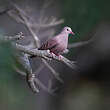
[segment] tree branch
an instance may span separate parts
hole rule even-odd
[[[24,38],[23,33],[21,32],[16,35],[14,36],[6,36],[0,37],[0,41],[4,41],[2,42],[7,41],[16,41],[21,39]]]
[[[46,66],[42,64],[41,64],[34,73],[35,74],[38,76],[39,75],[41,70]]]
[[[52,59],[57,61],[62,62],[68,66],[69,67],[73,69],[77,68],[76,67],[75,64],[76,62],[68,60],[68,59],[62,56],[62,57],[60,60],[58,56],[54,56],[51,54],[50,54],[49,50],[45,50],[31,49],[31,50],[27,48],[24,46],[17,44],[16,45],[16,49],[21,50],[19,51],[24,52],[30,55],[34,55],[35,56],[40,57],[47,60],[48,59]]]
[[[35,34],[30,26],[30,24],[25,16],[27,14],[20,8],[18,8],[20,7],[15,4],[13,4],[13,5],[17,11],[18,11],[20,16],[23,20],[28,29],[32,35],[33,38],[35,43],[36,47],[39,47],[39,40],[36,34]]]
[[[52,82],[51,85],[49,80],[49,84],[47,88],[38,78],[33,77],[33,82],[35,83],[41,88],[45,91],[46,91],[52,95],[55,95],[55,93],[54,93],[56,89],[57,88],[53,89],[51,88],[52,86]],[[16,67],[14,65],[14,68],[16,71],[17,72],[24,76],[26,76],[26,73],[20,70]],[[35,85],[34,85],[37,92],[39,92],[39,91],[38,87],[37,90]]]
[[[46,28],[56,26],[61,24],[64,23],[64,19],[60,19],[60,20],[53,21],[53,20],[50,22],[43,24],[37,24],[39,23],[32,24],[32,28],[33,27],[39,26],[39,28]]]

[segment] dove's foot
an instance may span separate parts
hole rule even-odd
[[[62,60],[63,56],[61,55],[59,55],[58,58],[60,60]]]
[[[55,54],[51,52],[52,56],[55,57],[56,55]]]
[[[59,58],[57,59],[62,60],[63,56],[58,54],[54,54]]]
[[[48,50],[49,54],[53,55],[51,56],[54,57],[56,56],[52,51]]]

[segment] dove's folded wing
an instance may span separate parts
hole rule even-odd
[[[38,49],[41,50],[50,50],[56,47],[58,44],[57,40],[54,38],[52,38],[42,44],[40,48]]]

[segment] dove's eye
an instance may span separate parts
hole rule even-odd
[[[69,29],[66,30],[69,31]]]

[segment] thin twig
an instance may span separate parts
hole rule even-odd
[[[16,11],[14,10],[10,10],[10,12],[9,10],[7,14],[15,20],[16,20],[16,22],[20,23],[25,24],[25,23],[21,17],[17,15]]]
[[[0,16],[8,13],[9,10],[10,12],[11,8],[5,7],[0,7]]]
[[[45,91],[51,94],[51,95],[55,95],[56,94],[52,91],[55,91],[51,89],[47,89],[49,88],[47,87],[37,78],[34,79],[34,80],[36,84],[37,84]]]
[[[45,91],[46,91],[52,95],[55,95],[55,93],[54,93],[56,89],[57,88],[53,89],[49,86],[47,88],[39,79],[34,77],[34,79],[33,79],[36,84]],[[13,68],[17,71],[15,72],[17,72],[24,76],[26,76],[26,73],[22,71],[16,67]],[[39,88],[37,91],[39,92]],[[51,85],[52,87],[52,84]]]
[[[91,39],[87,41],[83,41],[75,43],[70,44],[69,43],[68,48],[75,48],[83,46],[88,44],[92,42],[93,42],[94,38],[91,38]]]
[[[35,81],[36,77],[35,79],[35,74],[28,74],[27,72],[26,79],[27,77],[27,82],[29,86],[34,93],[38,93],[39,91],[38,87],[35,85]]]
[[[44,64],[41,64],[34,73],[35,74],[38,76],[39,75],[41,70],[45,67]]]
[[[20,75],[25,76],[26,76],[26,72],[22,71],[19,69],[14,65],[13,66],[14,70],[20,74]]]
[[[21,32],[16,35],[14,36],[4,36],[0,38],[0,41],[16,41],[21,39],[24,38],[23,33]]]
[[[42,61],[45,65],[52,73],[55,77],[56,79],[62,83],[64,83],[63,79],[61,79],[59,75],[61,75],[53,69],[43,58]]]
[[[20,7],[15,4],[13,4],[13,5],[17,11],[19,11],[20,16],[21,16],[25,23],[25,24],[29,30],[32,35],[33,38],[35,42],[36,47],[39,47],[39,40],[36,34],[35,34],[30,26],[30,24],[24,14],[25,12],[20,8],[18,8]]]
[[[41,27],[42,28],[46,28],[56,26],[61,24],[64,23],[64,19],[62,19],[55,21],[51,21],[50,23],[40,24],[36,23],[31,26],[34,27],[39,26],[39,29]]]

